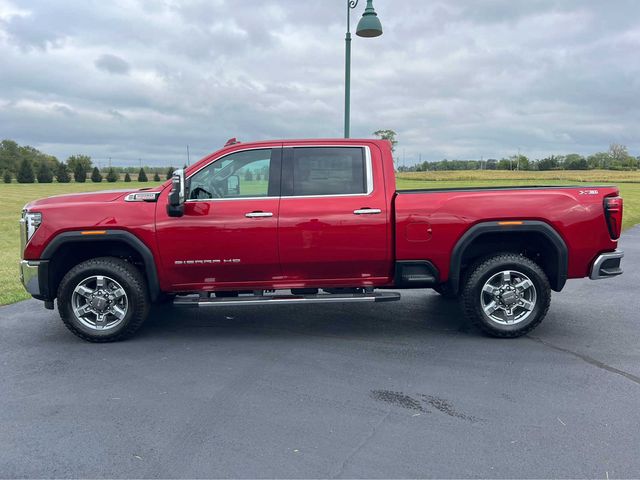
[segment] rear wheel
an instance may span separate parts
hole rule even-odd
[[[550,305],[551,293],[549,282],[543,270],[532,260],[517,254],[505,253],[484,258],[471,267],[461,294],[461,300],[465,316],[488,335],[499,337],[518,337],[531,331],[544,319]]]
[[[58,289],[58,306],[60,315],[64,323],[70,331],[82,339],[93,342],[109,342],[121,340],[133,335],[146,319],[150,304],[143,275],[134,265],[117,258],[103,257],[85,261],[72,268],[63,278]]]

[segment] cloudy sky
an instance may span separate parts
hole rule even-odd
[[[139,158],[148,165],[178,165],[186,160],[185,146],[189,143],[193,159],[220,148],[230,136],[245,141],[276,138],[341,137],[343,117],[344,42],[346,1],[338,0],[116,0],[0,0],[0,138],[11,138],[64,158],[73,153],[87,153],[100,162],[111,156],[115,165],[136,165]],[[611,142],[626,144],[633,155],[640,155],[640,0],[374,0],[385,31],[381,38],[353,40],[352,137],[368,137],[378,128],[398,131],[398,154],[409,164],[421,159],[500,157],[520,152],[535,158],[551,153],[589,153],[605,150]],[[367,1],[361,0],[352,17],[353,30]]]

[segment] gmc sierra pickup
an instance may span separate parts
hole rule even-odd
[[[516,337],[531,331],[544,319],[550,304],[551,290],[560,292],[568,278],[600,279],[621,274],[622,251],[616,248],[621,229],[623,204],[617,188],[609,186],[457,188],[453,189],[396,191],[392,152],[387,141],[343,139],[240,143],[234,141],[191,166],[175,172],[173,179],[155,188],[66,195],[38,200],[25,205],[21,221],[22,258],[21,277],[26,290],[51,310],[56,298],[60,316],[71,332],[90,342],[116,341],[132,335],[147,317],[151,304],[171,301],[174,305],[208,307],[336,302],[375,302],[400,299],[399,289],[432,288],[444,296],[459,297],[464,315],[486,333],[497,337]]]

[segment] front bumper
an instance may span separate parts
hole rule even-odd
[[[40,267],[41,261],[21,260],[20,265],[20,278],[23,285],[27,292],[34,296],[38,296],[41,295],[39,280]]]
[[[621,266],[621,261],[624,256],[624,252],[621,250],[614,250],[616,251],[601,254],[596,258],[591,268],[589,278],[594,280],[612,277],[622,274],[623,270]]]

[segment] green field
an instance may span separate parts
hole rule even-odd
[[[398,174],[397,189],[462,187],[469,186],[520,185],[529,185],[544,184],[549,185],[586,184],[617,184],[625,201],[624,228],[640,223],[640,172],[585,171],[581,172],[521,172],[499,171],[449,171],[445,172],[421,172]],[[19,281],[18,263],[20,254],[19,249],[19,220],[21,209],[27,202],[39,198],[67,193],[113,189],[147,187],[157,185],[153,182],[111,183],[104,182],[99,184],[92,183],[48,184],[0,184],[0,196],[4,204],[0,212],[0,305],[10,303],[28,298],[28,294],[24,290]],[[255,184],[249,190],[261,188],[258,182],[250,182]],[[243,181],[244,193],[248,193],[247,183]]]

